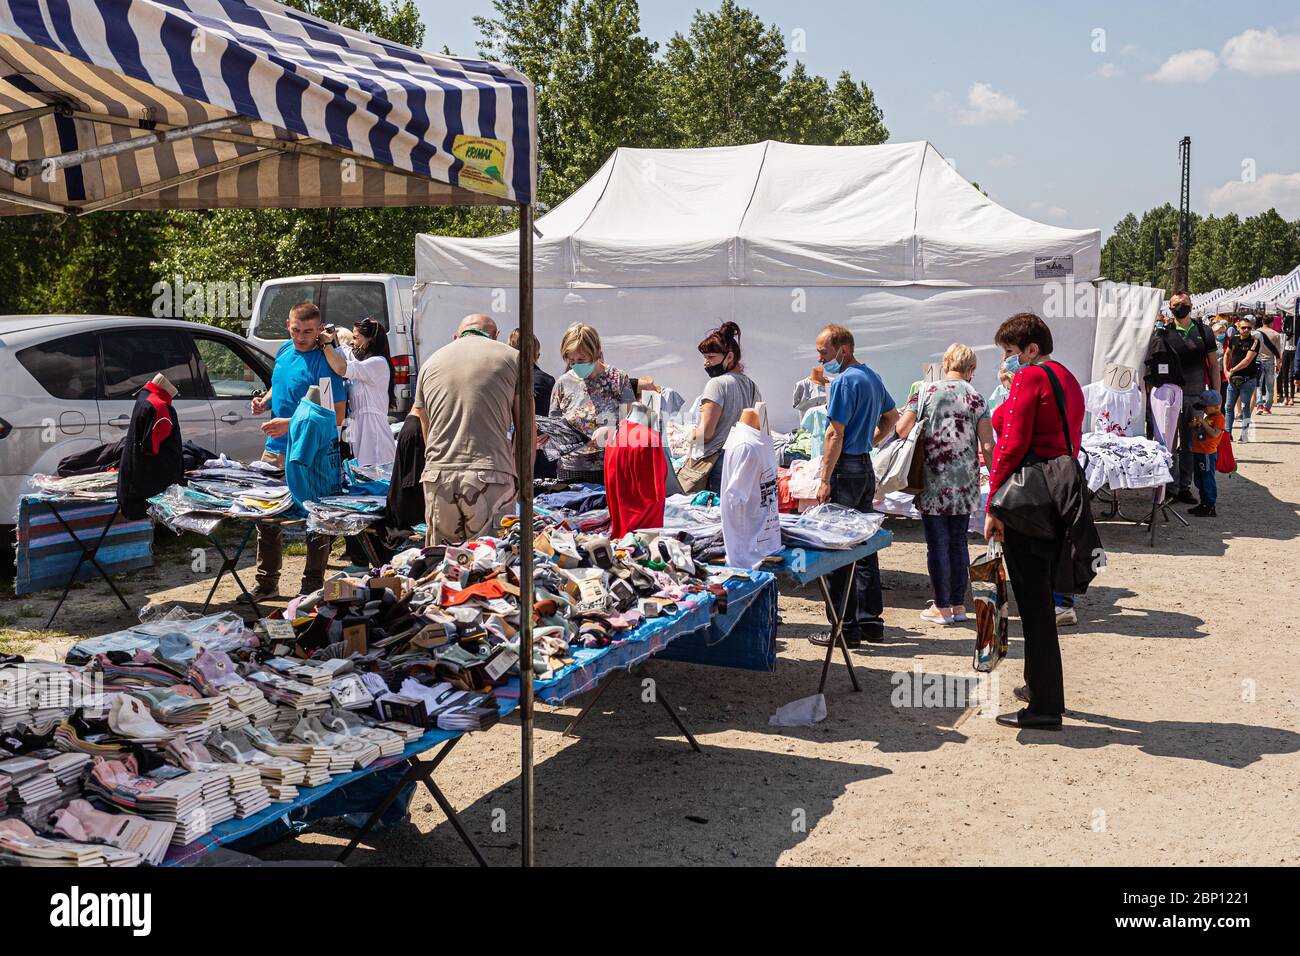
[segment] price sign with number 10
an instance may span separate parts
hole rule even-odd
[[[1136,379],[1136,370],[1128,366],[1113,363],[1107,365],[1103,377],[1103,383],[1108,389],[1116,391],[1129,391],[1133,386]]]

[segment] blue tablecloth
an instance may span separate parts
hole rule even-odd
[[[19,499],[17,515],[17,572],[14,584],[15,595],[24,595],[42,589],[65,586],[82,552],[81,548],[51,511],[53,505],[86,549],[93,547],[109,520],[113,518],[117,502],[113,499],[62,498],[43,494],[28,494]],[[96,555],[96,559],[108,575],[153,565],[153,528],[149,519],[131,521],[117,514]],[[77,581],[97,579],[98,571],[87,561],[78,570]]]
[[[192,866],[202,857],[221,847],[244,839],[267,827],[281,822],[287,831],[290,820],[302,821],[306,815],[302,811],[332,795],[339,794],[351,784],[393,768],[398,778],[404,770],[402,766],[409,759],[462,735],[467,731],[446,731],[434,728],[418,740],[407,745],[402,754],[376,760],[365,768],[332,778],[329,783],[313,788],[301,788],[295,801],[272,804],[269,808],[242,820],[231,820],[217,825],[212,831],[190,844],[170,849],[162,866]],[[388,787],[374,794],[374,799],[345,801],[323,816],[357,812],[369,812],[379,801]],[[517,681],[512,681],[505,690],[514,689],[514,696],[497,697],[499,710],[503,718],[518,708]]]
[[[731,579],[724,584],[728,594],[728,609],[726,615],[713,615],[716,597],[708,593],[690,594],[679,603],[679,613],[669,618],[649,619],[620,642],[601,649],[579,649],[574,654],[575,662],[560,670],[551,679],[535,681],[535,693],[538,700],[548,704],[560,704],[594,687],[612,671],[630,668],[657,654],[666,658],[697,663],[771,670],[774,665],[775,614],[768,611],[764,599],[774,605],[776,589],[773,574],[754,570],[749,580]],[[766,643],[772,647],[772,667],[756,667],[751,663],[724,663],[721,655],[710,653],[710,649],[738,630],[762,633],[765,621],[771,623]],[[700,638],[695,652],[675,653],[666,652],[670,644],[689,635]],[[757,622],[750,620],[751,612],[757,615]]]
[[[574,662],[546,681],[535,681],[536,700],[557,705],[591,688],[615,670],[628,668],[663,650],[679,638],[696,637],[702,642],[696,654],[676,655],[673,659],[725,666],[754,666],[727,661],[744,657],[731,649],[763,645],[772,659],[768,671],[775,666],[775,578],[767,572],[751,572],[751,580],[733,579],[727,582],[728,608],[726,615],[712,614],[717,598],[707,593],[687,595],[675,616],[648,620],[620,642],[601,649],[576,650]],[[170,849],[163,866],[191,866],[217,848],[245,840],[271,827],[270,839],[288,832],[293,824],[330,816],[369,812],[404,773],[404,762],[466,732],[433,729],[406,747],[401,755],[379,759],[364,769],[341,775],[316,788],[302,788],[293,802],[278,803],[246,819],[226,821],[191,844]],[[518,708],[518,680],[513,680],[495,691],[500,712],[503,718]],[[750,639],[733,645],[731,641],[742,635]],[[346,792],[351,785],[356,795]],[[383,776],[382,786],[374,785]]]
[[[883,528],[865,543],[857,548],[848,550],[820,550],[805,548],[785,548],[779,553],[782,560],[781,564],[766,565],[779,577],[804,585],[811,583],[819,578],[851,563],[890,546],[893,538],[892,532]]]

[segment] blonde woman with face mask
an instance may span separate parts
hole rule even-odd
[[[560,344],[560,352],[568,370],[556,380],[550,403],[550,416],[563,418],[572,426],[590,438],[587,445],[561,457],[557,469],[559,479],[604,484],[604,446],[618,428],[620,406],[639,399],[642,391],[658,390],[652,378],[645,377],[636,379],[619,369],[606,365],[599,333],[590,325],[575,323],[566,330]]]
[[[967,538],[970,515],[979,509],[981,499],[979,451],[982,447],[986,460],[992,461],[994,439],[986,401],[970,383],[976,368],[976,356],[970,347],[954,342],[943,355],[943,380],[923,385],[907,404],[897,426],[898,434],[906,439],[919,420],[924,423],[923,442],[925,486],[916,501],[926,538],[928,568],[935,598],[920,616],[926,622],[945,625],[966,620],[965,594],[967,589],[969,560]]]

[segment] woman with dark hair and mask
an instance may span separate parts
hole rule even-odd
[[[740,327],[730,320],[710,332],[697,346],[704,359],[704,369],[709,378],[699,402],[699,421],[693,433],[694,443],[703,450],[697,457],[705,460],[717,455],[705,485],[705,490],[720,493],[723,449],[729,433],[745,409],[754,406],[762,397],[756,385],[745,373],[741,362]]]
[[[393,384],[394,372],[386,330],[376,319],[367,317],[354,324],[351,344],[323,349],[332,370],[348,380],[348,409],[345,430],[346,439],[359,465],[392,464],[397,450],[388,415],[396,406]]]

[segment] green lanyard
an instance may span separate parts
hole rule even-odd
[[[461,333],[460,337],[462,338],[467,335],[478,335],[491,340],[491,336],[486,333],[485,331],[477,329],[468,329]]]

